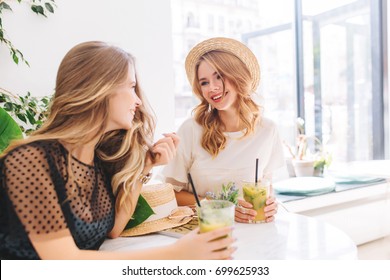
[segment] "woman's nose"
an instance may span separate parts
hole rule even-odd
[[[210,90],[213,91],[218,91],[220,88],[220,84],[217,82],[211,82],[210,86]]]
[[[136,107],[138,107],[142,105],[142,101],[141,100],[138,96],[139,95],[135,94],[135,103]]]

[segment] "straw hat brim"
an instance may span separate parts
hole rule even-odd
[[[144,186],[141,192],[144,198],[155,213],[146,220],[140,224],[134,227],[126,229],[121,233],[121,236],[135,236],[147,234],[183,225],[189,222],[194,214],[193,210],[187,206],[178,207],[172,184],[166,183],[160,183],[162,184],[148,185]]]
[[[248,69],[252,77],[252,83],[251,88],[253,92],[256,91],[260,81],[260,67],[258,61],[256,57],[250,49],[244,44],[236,40],[229,38],[220,37],[216,37],[201,42],[191,49],[187,56],[185,63],[185,67],[188,79],[191,85],[194,79],[195,75],[195,71],[196,65],[201,57],[205,54],[211,51],[224,51],[233,55],[240,59],[244,63]]]
[[[124,237],[136,236],[143,235],[160,231],[171,228],[177,227],[185,224],[192,220],[192,217],[189,217],[185,218],[180,222],[175,221],[168,218],[165,218],[150,222],[146,222],[141,224],[136,227],[125,230],[121,233],[121,236]]]

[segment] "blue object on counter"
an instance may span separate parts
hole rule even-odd
[[[286,180],[280,181],[273,184],[273,187],[276,192],[281,194],[296,195],[307,196],[311,196],[318,195],[334,191],[336,186],[335,181],[329,178],[317,177],[296,177],[294,178],[290,178]]]

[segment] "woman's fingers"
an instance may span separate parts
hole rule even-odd
[[[252,209],[253,207],[254,206],[250,203],[240,199],[238,202],[238,206],[236,206],[235,211],[235,220],[236,222],[247,223],[252,223],[257,213],[256,211]]]
[[[238,206],[241,206],[247,208],[253,208],[253,205],[251,203],[244,201],[246,200],[239,199],[238,202]]]
[[[243,200],[239,200],[238,205],[235,210],[235,220],[236,222],[247,223],[252,223],[257,213],[256,211],[252,209],[253,205]],[[275,197],[269,197],[266,202],[266,206],[267,205],[264,209],[265,216],[266,218],[266,222],[271,222],[274,220],[274,216],[277,212],[278,205],[275,199]]]
[[[241,206],[237,206],[235,210],[235,214],[239,216],[240,217],[252,216],[256,216],[257,214],[258,213],[254,210],[249,208],[246,208]]]
[[[231,245],[236,241],[232,236],[233,227],[224,227],[208,232],[204,233],[200,233],[198,227],[184,237],[189,243],[191,250],[185,252],[192,254],[191,258],[206,259],[231,259],[231,256],[236,249],[236,248]]]
[[[211,259],[221,260],[232,259],[232,254],[238,249],[235,247],[226,247],[226,249],[217,251],[213,251],[211,254]]]
[[[154,144],[154,148],[159,147],[163,147],[167,149],[171,152],[175,154],[176,150],[176,147],[172,138],[170,137],[166,137],[161,139],[160,139]]]
[[[273,216],[269,217],[267,217],[266,220],[267,223],[274,221],[275,217]]]
[[[237,249],[231,245],[237,240],[232,237],[232,233],[233,227],[227,227],[218,229],[205,233],[201,233],[200,236],[204,238],[207,243],[208,248],[211,252],[210,253],[210,259],[230,259],[232,254]]]
[[[161,160],[170,160],[176,155],[175,150],[172,150],[172,147],[170,147],[169,143],[165,142],[156,143],[154,147],[153,148],[153,152],[160,155]],[[173,146],[173,143],[172,144]]]
[[[225,235],[215,240],[210,241],[210,249],[213,251],[221,250],[226,249],[226,248],[231,246],[235,241],[236,240],[232,237],[228,235]]]
[[[235,210],[235,221],[243,223],[252,223],[257,213],[255,210],[247,208],[245,208],[241,206],[237,206]]]
[[[170,134],[164,134],[165,137],[158,140],[153,146],[152,151],[156,154],[155,165],[161,165],[166,164],[176,156],[176,153],[177,147],[180,141],[178,136],[177,135],[173,133],[168,133]]]
[[[275,211],[276,214],[278,206],[276,201],[274,197],[271,197],[267,199],[266,204],[267,205],[264,209],[264,211],[265,213]]]
[[[206,241],[210,241],[209,242],[219,238],[224,237],[228,235],[231,235],[233,228],[231,227],[223,227],[209,232],[203,233],[202,234]]]
[[[269,197],[266,202],[267,206],[264,209],[265,214],[266,218],[266,222],[271,222],[275,220],[274,215],[276,215],[278,207],[277,201],[276,201],[275,197]]]
[[[266,205],[270,205],[276,203],[276,201],[275,197],[271,196],[269,197],[268,197],[266,201]]]
[[[180,140],[179,136],[176,135],[176,133],[164,133],[163,135],[166,137],[170,137],[172,140],[176,148],[177,148],[180,142]]]

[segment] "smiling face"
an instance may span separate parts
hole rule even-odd
[[[120,85],[115,88],[109,100],[109,115],[108,120],[107,127],[106,131],[121,129],[130,129],[137,109],[142,103],[135,90],[136,86],[136,81],[135,70],[133,65],[129,65],[127,77],[125,81]]]
[[[237,93],[235,89],[228,79],[221,77],[217,72],[207,61],[204,60],[200,62],[197,72],[199,86],[201,91],[202,95],[210,105],[220,111],[236,110]]]

